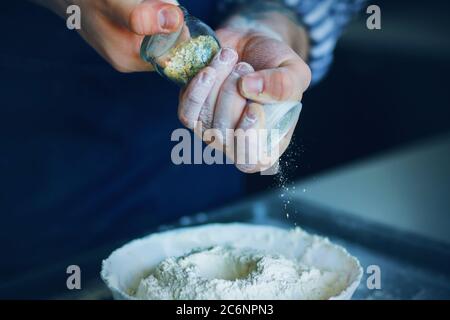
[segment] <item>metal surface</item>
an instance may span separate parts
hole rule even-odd
[[[330,240],[343,246],[353,255],[358,257],[365,271],[369,265],[378,265],[381,270],[381,290],[368,290],[366,282],[366,273],[353,299],[450,299],[450,246],[429,240],[410,233],[402,232],[380,225],[366,222],[356,217],[340,212],[333,212],[310,205],[293,199],[284,211],[280,209],[285,207],[279,198],[275,195],[271,195],[220,210],[211,215],[202,214],[192,217],[187,217],[181,220],[178,226],[208,223],[213,222],[231,222],[238,221],[259,224],[270,224],[288,228],[297,225],[312,233],[327,236]],[[289,219],[285,216],[289,213]]]
[[[366,272],[353,298],[358,299],[450,299],[450,246],[409,233],[366,221],[358,217],[317,207],[300,200],[291,199],[289,205],[285,206],[286,202],[281,200],[277,194],[272,193],[260,196],[207,214],[205,213],[184,217],[174,224],[160,227],[156,231],[161,231],[178,227],[211,223],[244,222],[258,224],[266,224],[289,228],[299,226],[312,233],[328,237],[332,241],[341,245],[360,260],[365,271],[369,265],[378,265],[381,270],[381,290],[369,290],[366,284],[367,274]],[[54,271],[41,275],[35,274],[21,285],[16,283],[15,290],[25,290],[30,297],[39,292],[41,298],[46,297],[62,299],[111,299],[111,295],[100,279],[99,272],[102,260],[121,244],[112,244],[105,248],[101,248],[71,260],[81,265],[83,272],[83,290],[70,292],[64,288],[65,275],[57,265]],[[50,292],[51,283],[59,282]],[[55,270],[59,270],[57,275]]]
[[[158,231],[179,227],[211,223],[244,222],[258,224],[266,224],[289,228],[297,225],[312,233],[327,236],[330,240],[343,246],[353,255],[359,259],[365,271],[369,265],[378,265],[381,270],[381,290],[369,290],[366,285],[368,273],[364,275],[363,279],[353,298],[358,299],[450,299],[450,246],[432,241],[413,234],[399,231],[380,225],[369,223],[359,218],[342,213],[319,208],[297,200],[292,200],[285,210],[281,210],[285,203],[275,194],[270,194],[253,199],[207,214],[203,213],[182,218],[179,222],[173,225],[161,226]],[[69,298],[95,298],[106,299],[110,298],[109,294],[97,279],[89,289],[84,291],[82,295],[73,296]],[[99,266],[101,261],[95,261]],[[289,220],[285,215],[289,213]]]
[[[383,154],[339,167],[295,184],[297,190],[308,190],[298,194],[302,202],[306,200],[319,205],[350,213],[364,220],[390,226],[395,229],[411,232],[450,245],[450,133],[426,139]]]

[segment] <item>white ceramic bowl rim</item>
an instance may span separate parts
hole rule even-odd
[[[362,269],[357,259],[349,254],[345,249],[330,242],[325,238],[311,235],[299,229],[292,231],[272,226],[237,223],[229,224],[211,224],[195,227],[182,228],[164,232],[152,234],[141,239],[135,240],[114,251],[102,264],[101,277],[113,294],[115,299],[135,300],[133,293],[140,281],[153,267],[166,258],[172,256],[180,256],[189,252],[193,249],[197,248],[231,244],[236,247],[250,247],[275,254],[279,253],[291,258],[300,258],[305,263],[323,269],[342,272],[346,275],[347,285],[341,292],[330,298],[332,300],[345,300],[350,299],[358,286],[362,276]]]

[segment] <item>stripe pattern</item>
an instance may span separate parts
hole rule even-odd
[[[351,18],[361,10],[367,0],[282,0],[286,6],[292,9],[298,14],[299,20],[305,27],[309,33],[311,47],[309,59],[309,65],[312,71],[312,84],[316,84],[325,77],[329,70],[333,61],[333,54],[338,40]],[[221,0],[219,5],[219,9],[224,12],[230,10],[238,5],[242,5],[251,1],[260,1],[258,0]]]

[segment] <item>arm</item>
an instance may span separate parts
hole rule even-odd
[[[69,5],[79,5],[82,14],[80,35],[103,57],[118,71],[125,72],[150,71],[152,67],[140,58],[139,52],[141,43],[144,36],[159,33],[168,33],[176,31],[183,22],[183,14],[177,6],[178,2],[174,0],[148,0],[144,1],[138,0],[31,0],[37,4],[48,8],[63,18]]]

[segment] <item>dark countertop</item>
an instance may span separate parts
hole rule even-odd
[[[369,291],[366,284],[367,276],[366,272],[361,283],[354,296],[355,299],[450,299],[450,245],[447,231],[449,224],[449,199],[446,195],[450,189],[450,160],[450,136],[442,138],[340,169],[310,180],[297,183],[281,196],[282,191],[276,190],[215,211],[185,217],[169,226],[162,226],[149,232],[161,231],[177,227],[213,223],[241,222],[276,225],[285,228],[299,226],[312,233],[329,237],[331,241],[340,244],[359,259],[364,270],[373,265],[380,267],[382,289]],[[99,277],[102,259],[131,238],[102,248],[95,248],[90,252],[32,274],[13,282],[0,285],[0,292],[7,292],[19,296],[65,299],[110,299],[111,295]],[[80,265],[82,272],[82,290],[70,291],[66,288],[66,267],[72,264]]]

